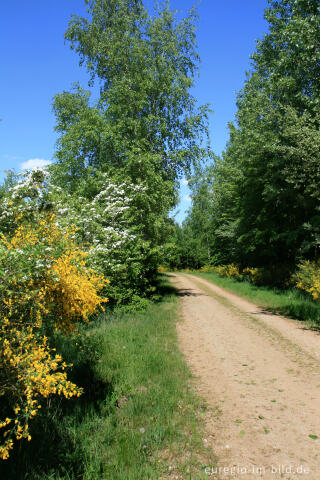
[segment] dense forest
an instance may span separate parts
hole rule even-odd
[[[170,267],[199,268],[205,265],[219,265],[236,264],[241,270],[247,267],[262,268],[265,272],[265,281],[281,284],[287,280],[301,262],[319,259],[320,237],[320,158],[319,154],[320,98],[320,83],[319,46],[320,28],[319,5],[317,1],[298,1],[271,1],[264,15],[269,25],[269,31],[257,44],[252,60],[252,66],[245,83],[237,98],[237,110],[235,122],[229,124],[230,136],[225,152],[203,167],[196,168],[189,180],[193,203],[183,226],[175,225],[171,241],[167,246]]]

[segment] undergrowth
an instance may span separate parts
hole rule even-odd
[[[120,312],[103,314],[91,328],[85,338],[80,335],[78,339],[70,337],[67,342],[61,335],[56,341],[66,360],[74,364],[70,377],[84,388],[84,395],[78,399],[64,400],[48,399],[48,407],[33,423],[33,442],[22,442],[8,461],[0,466],[0,477],[9,480],[134,480],[179,478],[184,479],[205,479],[204,467],[215,462],[210,453],[203,445],[201,433],[205,405],[193,394],[190,386],[191,376],[178,349],[175,326],[178,305],[174,290],[166,283],[162,283],[159,302],[150,303],[144,312]]]
[[[248,282],[240,282],[231,278],[221,277],[215,273],[200,273],[192,272],[192,274],[206,279],[232,292],[244,297],[249,300],[275,313],[279,313],[299,320],[305,321],[313,328],[320,329],[320,304],[308,298],[301,292],[293,288],[285,290],[281,290],[274,288],[256,286]]]

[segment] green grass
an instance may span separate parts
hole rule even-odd
[[[75,359],[73,375],[80,385],[86,384],[86,394],[82,399],[59,402],[54,402],[42,419],[35,420],[32,431],[33,439],[29,444],[20,442],[20,446],[5,467],[0,467],[0,478],[20,480],[138,480],[167,478],[198,479],[208,478],[203,471],[206,466],[215,464],[210,452],[203,444],[203,417],[205,413],[205,405],[193,392],[190,385],[191,375],[178,349],[175,326],[178,314],[178,302],[173,290],[166,283],[161,287],[164,294],[161,301],[151,304],[144,312],[107,314],[91,329],[83,345],[79,347],[70,342],[64,346],[65,355]]]
[[[311,328],[320,329],[320,304],[309,299],[301,292],[295,289],[281,290],[253,285],[248,282],[240,282],[230,278],[221,277],[215,273],[196,273],[192,272],[192,274],[203,278],[229,291],[245,298],[260,306],[273,312],[282,314],[298,320],[306,321]]]

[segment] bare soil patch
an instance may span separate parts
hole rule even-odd
[[[271,314],[243,299],[203,279],[189,275],[175,274],[170,277],[181,298],[182,320],[178,325],[178,333],[181,348],[192,371],[196,377],[196,385],[199,392],[207,401],[208,409],[206,420],[206,440],[218,457],[221,478],[277,480],[303,478],[309,480],[320,480],[320,337],[318,333],[305,329],[302,323]],[[208,477],[217,478],[216,469],[208,466]]]

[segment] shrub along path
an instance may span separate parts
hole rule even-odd
[[[319,333],[307,329],[302,323],[272,314],[205,280],[191,275],[173,274],[169,276],[182,298],[183,321],[177,326],[181,348],[193,372],[198,378],[198,391],[208,401],[207,428],[207,438],[219,460],[220,466],[227,468],[220,478],[230,478],[230,467],[241,467],[248,470],[237,473],[233,478],[257,479],[294,478],[302,471],[301,477],[310,480],[318,480],[320,469],[319,440],[320,434],[320,338]],[[280,468],[280,474],[274,471]]]

